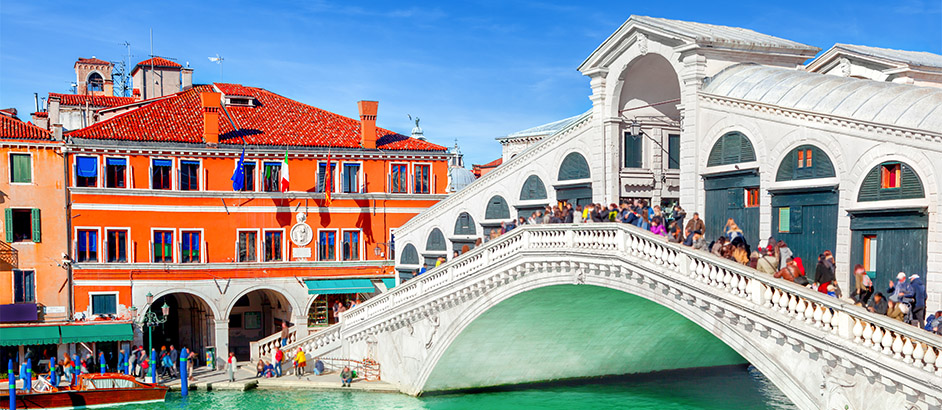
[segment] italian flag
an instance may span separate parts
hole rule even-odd
[[[284,160],[281,168],[281,172],[280,191],[283,193],[288,191],[289,187],[289,174],[288,157],[288,153],[286,149]]]

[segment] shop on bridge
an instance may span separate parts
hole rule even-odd
[[[725,234],[725,227],[729,219],[733,219],[743,232],[748,245],[757,246],[759,239],[759,187],[760,183],[755,151],[752,144],[746,136],[739,132],[731,132],[722,136],[714,145],[708,157],[707,168],[714,167],[723,171],[704,175],[706,240],[711,241]]]

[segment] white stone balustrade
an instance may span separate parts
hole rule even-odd
[[[272,353],[281,342],[281,331],[254,342],[250,343],[251,360],[254,362],[261,358],[266,358],[270,359]],[[290,344],[297,341],[297,332],[300,325],[297,325],[289,327],[288,343]]]

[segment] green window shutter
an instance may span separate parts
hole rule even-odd
[[[485,219],[506,219],[510,218],[509,208],[504,199],[500,196],[494,196],[489,200],[485,213]]]
[[[625,133],[624,142],[624,168],[643,168],[643,143],[642,136],[634,136],[628,133]]]
[[[520,200],[533,200],[546,199],[547,197],[546,190],[541,179],[535,175],[530,175],[525,181],[520,194]]]
[[[795,171],[797,160],[797,148],[788,153],[782,161],[777,171],[776,177],[776,181],[782,181],[793,180],[795,175]]]
[[[11,182],[18,183],[32,183],[31,172],[31,157],[27,154],[11,154],[12,168]]]
[[[41,224],[40,209],[35,208],[31,210],[32,228],[32,240],[37,243],[41,242]]]
[[[5,241],[9,243],[13,243],[13,222],[12,209],[8,208],[4,210],[5,212]]]
[[[912,168],[906,164],[901,164],[900,191],[901,199],[925,198],[925,196],[922,184],[918,176]]]
[[[680,169],[680,151],[679,153],[680,145],[680,135],[668,135],[668,169]]]
[[[589,178],[590,176],[590,169],[584,157],[578,153],[574,152],[569,154],[568,154],[562,162],[558,174],[558,180],[569,180]]]
[[[870,170],[870,171],[865,177],[861,185],[858,195],[858,201],[862,202],[865,201],[875,201],[880,199],[881,179],[881,166],[879,165]]]

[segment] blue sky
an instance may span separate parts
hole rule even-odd
[[[225,58],[225,81],[261,87],[320,108],[356,118],[358,99],[380,100],[378,124],[407,135],[412,128],[406,114],[420,117],[428,139],[450,147],[457,138],[468,164],[488,162],[501,154],[495,137],[583,112],[590,107],[588,81],[575,68],[631,14],[644,15],[742,27],[827,49],[836,42],[942,53],[942,0],[740,2],[678,0],[671,2],[603,1],[542,2],[480,1],[449,2],[239,1],[60,2],[3,0],[0,4],[0,107],[16,107],[24,120],[33,107],[32,93],[67,92],[74,79],[74,59],[95,56],[109,61],[127,58],[123,41],[131,42],[132,64],[148,57],[149,51],[148,29],[153,28],[155,53],[194,67],[196,83],[219,82],[219,67],[206,59],[218,53]]]

